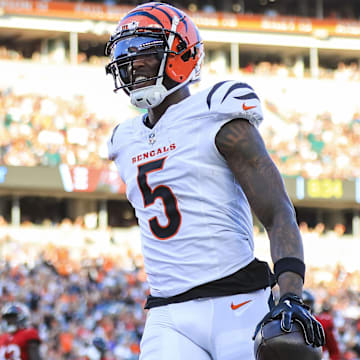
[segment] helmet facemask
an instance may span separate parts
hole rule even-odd
[[[122,88],[129,96],[132,91],[136,89],[138,85],[142,85],[147,82],[153,82],[163,75],[159,74],[161,61],[164,56],[164,42],[155,37],[142,35],[133,35],[119,41],[114,45],[111,56],[114,60],[106,66],[106,72],[112,74],[115,84],[115,92]],[[157,67],[152,74],[146,74],[141,70],[136,73],[135,68],[141,67],[136,64],[143,62],[147,63],[149,58],[154,58],[158,63]]]

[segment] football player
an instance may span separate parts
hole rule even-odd
[[[29,327],[29,310],[23,303],[13,302],[4,305],[1,311],[1,323],[2,333],[0,336],[0,359],[15,360],[41,360],[39,348],[40,344],[40,340],[38,332],[35,328]]]
[[[189,84],[199,80],[204,48],[198,29],[184,12],[168,4],[152,2],[138,6],[122,18],[106,46],[105,53],[111,59],[105,70],[114,77],[115,91],[124,90],[135,107],[146,109],[146,113],[120,123],[114,130],[108,144],[110,158],[114,161],[127,188],[127,197],[134,208],[140,226],[145,267],[150,287],[150,295],[145,306],[149,311],[141,343],[141,360],[175,359],[217,360],[254,359],[252,335],[257,324],[261,325],[276,318],[282,318],[282,330],[289,331],[294,320],[301,322],[306,341],[316,346],[322,345],[323,341],[321,326],[306,309],[301,298],[305,270],[302,241],[296,221],[294,209],[287,195],[281,176],[268,154],[263,141],[257,129],[263,119],[259,97],[250,85],[236,81],[222,81],[194,95],[190,95]],[[251,208],[265,227],[270,240],[275,276],[271,272],[268,264],[255,258]],[[281,300],[270,312],[271,287],[277,280],[280,287]]]

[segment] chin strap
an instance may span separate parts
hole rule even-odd
[[[168,90],[161,84],[157,85],[148,86],[144,88],[137,89],[130,92],[130,100],[133,105],[140,108],[147,109],[155,107],[159,105],[165,98],[168,94]]]

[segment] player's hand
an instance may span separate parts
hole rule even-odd
[[[318,347],[324,345],[325,341],[324,332],[322,326],[309,311],[309,307],[305,305],[300,297],[291,293],[286,293],[280,298],[279,303],[270,310],[260,322],[257,326],[253,338],[254,340],[256,335],[263,325],[270,321],[277,319],[281,319],[281,327],[282,331],[287,332],[291,331],[292,324],[293,320],[297,322],[301,325],[306,343]]]

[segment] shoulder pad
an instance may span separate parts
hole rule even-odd
[[[223,81],[213,86],[208,93],[206,101],[209,111],[215,112],[221,115],[226,116],[232,119],[239,118],[247,119],[251,123],[257,127],[263,119],[260,100],[252,87],[248,84],[234,81]]]

